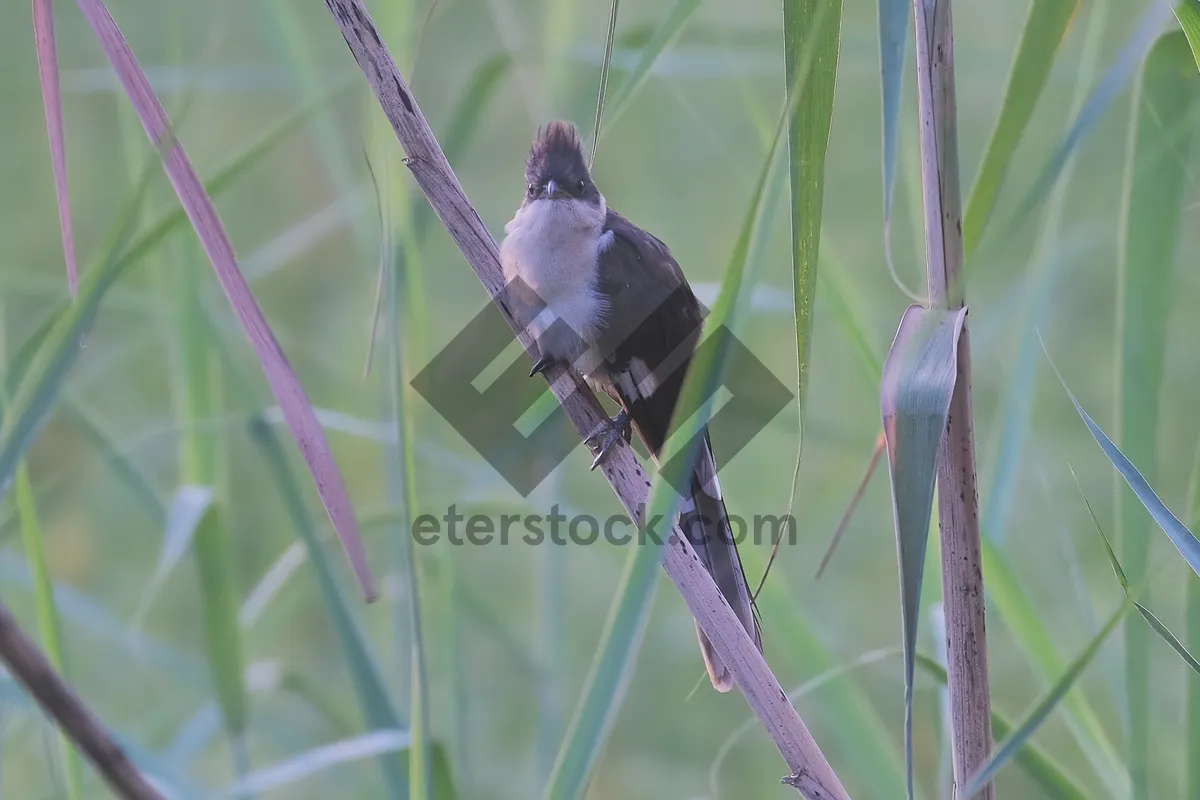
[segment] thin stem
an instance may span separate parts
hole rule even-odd
[[[964,323],[958,350],[958,376],[938,461],[938,508],[942,547],[943,589],[955,785],[961,786],[989,757],[992,744],[984,598],[971,392],[971,360],[968,329]],[[957,145],[951,0],[914,0],[920,139],[928,285],[931,306],[952,309],[964,306],[963,273],[962,209]],[[990,783],[977,797],[992,800],[994,792]]]
[[[0,603],[0,657],[14,675],[92,763],[117,794],[130,800],[163,800],[161,796],[138,770],[99,720],[62,679],[33,641],[23,632],[7,607]]]

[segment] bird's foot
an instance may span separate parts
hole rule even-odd
[[[555,360],[546,356],[541,356],[530,371],[529,376],[532,377],[538,374],[543,373],[555,363]]]
[[[631,422],[627,411],[621,410],[616,416],[601,423],[595,429],[584,441],[586,445],[596,453],[595,457],[589,470],[594,470],[620,438],[629,443],[631,439]]]

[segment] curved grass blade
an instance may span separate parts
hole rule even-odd
[[[392,336],[392,388],[391,397],[393,424],[399,438],[389,448],[389,500],[400,510],[401,522],[396,531],[403,543],[403,558],[409,590],[408,595],[409,657],[411,666],[409,711],[411,740],[409,760],[411,766],[409,791],[414,800],[424,800],[429,796],[432,764],[428,677],[427,673],[422,606],[425,582],[421,564],[424,554],[419,554],[410,535],[418,497],[416,482],[417,468],[415,453],[416,424],[407,398],[411,377],[408,367],[409,359],[421,356],[414,332],[421,324],[414,311],[424,297],[411,279],[402,288],[398,271],[392,270],[389,314]],[[388,258],[390,263],[402,265],[406,273],[420,268],[412,251],[407,258]],[[385,242],[395,241],[391,230],[394,219],[389,213],[385,218]]]
[[[318,747],[247,776],[232,786],[219,793],[217,797],[230,799],[250,797],[289,786],[338,765],[376,756],[392,754],[408,749],[410,737],[407,731],[394,729],[376,731],[349,739]]]
[[[909,9],[911,4],[906,0],[878,0],[878,20],[881,69],[882,117],[883,129],[882,150],[884,204],[884,240],[887,260],[891,264],[890,243],[891,220],[893,208],[899,135],[900,107],[902,96],[905,54],[909,24]]]
[[[238,267],[233,247],[215,210],[181,144],[174,138],[165,111],[108,11],[100,0],[80,0],[80,5],[141,118],[151,140],[162,153],[164,167],[228,297],[256,351],[268,380],[312,473],[320,495],[349,558],[367,600],[374,600],[375,590],[348,494],[324,433],[316,419],[307,396],[289,364]]]
[[[640,543],[631,551],[585,684],[582,699],[575,711],[543,795],[548,800],[566,800],[583,796],[618,709],[641,643],[659,573],[663,546],[647,536],[647,543]],[[640,526],[648,520],[674,520],[682,498],[672,487],[685,484],[684,475],[690,471],[701,439],[697,434],[711,416],[718,382],[729,346],[729,338],[718,333],[712,346],[699,346],[689,367],[676,409],[697,409],[675,423],[658,462],[663,465],[653,479]],[[760,175],[722,281],[721,291],[704,324],[707,331],[719,331],[733,323],[749,255],[761,229],[762,211],[767,202],[770,179],[787,124],[797,108],[799,93],[791,94]]]
[[[1080,0],[1033,0],[1013,62],[999,116],[985,150],[979,171],[970,193],[962,221],[965,257],[969,259],[982,236],[1004,181],[1009,165],[1049,78],[1053,64],[1072,21],[1079,10]]]
[[[1092,518],[1118,582],[1126,596],[1134,605],[1149,625],[1196,673],[1200,676],[1200,663],[1157,617],[1149,609],[1136,599],[1138,587],[1131,587],[1127,575],[1122,567],[1110,542],[1103,530],[1090,504],[1084,495],[1084,501]]]
[[[1038,610],[993,539],[985,536],[982,540],[984,577],[989,599],[1028,660],[1046,678],[1063,673],[1066,664],[1045,621],[1044,614]],[[1063,701],[1067,725],[1094,771],[1118,798],[1128,792],[1129,778],[1116,748],[1082,690],[1076,688],[1068,692]]]
[[[72,297],[78,293],[78,270],[72,226],[70,198],[67,175],[62,99],[54,25],[54,0],[34,0],[32,7],[36,51],[50,146],[69,290]]]
[[[1036,209],[1048,192],[1071,155],[1125,87],[1158,37],[1173,9],[1172,0],[1152,0],[1149,7],[1113,63],[1101,78],[1079,111],[1062,142],[1052,155],[1031,188],[1022,199],[1009,227],[1016,228]]]
[[[367,724],[375,730],[402,729],[406,727],[395,710],[376,662],[369,648],[368,642],[343,593],[314,523],[307,509],[299,483],[293,474],[281,444],[267,422],[257,416],[250,422],[250,436],[261,452],[283,498],[286,510],[301,538],[315,570],[324,600],[340,642]],[[398,758],[381,757],[381,767],[392,798],[408,797],[409,775],[408,757]]]
[[[1142,475],[1091,418],[1063,382],[1063,386],[1076,409],[1110,461],[1130,486],[1139,500],[1159,526],[1168,536],[1192,569],[1200,576],[1200,541],[1190,532],[1158,497]]]
[[[619,0],[611,0],[610,16],[597,96],[597,101],[591,149],[588,163],[590,169],[594,163],[599,140],[602,123],[616,30],[619,5]]]
[[[1063,766],[1031,740],[1026,740],[1012,758],[1045,792],[1046,796],[1060,800],[1092,800],[1088,794]],[[916,662],[923,670],[943,687],[947,686],[947,674],[944,666],[925,653],[916,653]],[[993,710],[991,717],[994,735],[1000,740],[1008,737],[1013,728],[1012,723],[1003,715]]]
[[[241,601],[236,575],[236,553],[220,500],[223,469],[220,444],[220,431],[207,428],[204,421],[220,418],[222,411],[220,374],[205,322],[201,276],[204,266],[193,243],[177,241],[178,267],[168,288],[174,295],[178,358],[173,365],[175,403],[185,428],[178,445],[179,474],[186,485],[211,487],[210,500],[199,519],[189,543],[197,571],[207,659],[224,726],[229,736],[238,775],[248,772],[245,733],[248,719],[249,695],[245,682],[247,666],[238,614]]]
[[[1176,264],[1186,173],[1194,126],[1188,119],[1200,93],[1200,79],[1184,34],[1177,30],[1161,37],[1148,53],[1134,95],[1129,148],[1122,198],[1121,256],[1118,267],[1119,376],[1117,406],[1118,438],[1130,462],[1141,464],[1148,484],[1156,479],[1158,409],[1167,339],[1167,321],[1172,303],[1172,276]],[[1125,626],[1126,692],[1130,724],[1129,759],[1134,798],[1149,798],[1152,726],[1150,703],[1150,644],[1147,629],[1138,625]],[[1115,485],[1119,540],[1125,565],[1134,581],[1140,580],[1148,566],[1149,548],[1144,512]]]
[[[783,0],[785,75],[798,75],[807,67],[807,77],[794,89],[804,114],[793,116],[787,125],[791,201],[791,232],[797,368],[797,398],[802,445],[816,288],[824,188],[825,166],[832,118],[839,52],[842,0]]]
[[[54,598],[53,582],[46,561],[45,549],[32,485],[26,464],[22,463],[17,470],[14,492],[21,532],[21,541],[31,568],[34,585],[36,615],[42,646],[49,662],[65,679],[68,675],[63,653],[61,624]],[[62,753],[67,800],[79,800],[82,796],[82,771],[79,753],[67,737],[60,732],[58,736]]]
[[[1187,39],[1188,43],[1198,67],[1200,69],[1200,0],[1181,0],[1175,11],[1176,17]]]
[[[881,385],[881,409],[886,443],[901,576],[901,587],[905,693],[905,748],[907,768],[907,796],[911,799],[914,793],[912,708],[914,668],[922,582],[935,487],[938,453],[947,424],[949,408],[957,377],[958,344],[967,309],[933,310],[914,305],[906,309],[884,364]]]
[[[967,783],[958,796],[965,800],[976,796],[996,775],[1028,742],[1075,683],[1112,632],[1124,618],[1132,607],[1132,603],[1125,599],[1085,648],[1067,668],[1059,679],[1035,705],[1004,742]]]
[[[628,107],[638,91],[649,76],[656,62],[663,52],[672,46],[693,14],[700,5],[700,0],[676,0],[663,22],[655,28],[642,47],[637,61],[632,68],[614,88],[606,109],[605,126],[597,134],[612,126]]]
[[[226,728],[237,750],[247,724],[248,697],[244,679],[245,669],[240,629],[238,623],[238,599],[234,578],[232,542],[219,505],[209,504],[196,529],[192,549],[202,590],[204,632],[210,674]]]

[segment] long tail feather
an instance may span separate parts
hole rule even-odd
[[[762,647],[761,635],[750,594],[716,473],[715,462],[708,437],[706,434],[699,452],[690,487],[690,497],[685,497],[680,516],[680,524],[701,561],[760,651]],[[701,650],[711,682],[718,691],[727,692],[732,688],[732,677],[704,633],[697,627]]]

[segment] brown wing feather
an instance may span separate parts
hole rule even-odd
[[[666,245],[609,209],[606,227],[613,239],[600,258],[601,290],[611,299],[609,318],[600,344],[607,356],[609,374],[601,385],[628,413],[634,428],[657,461],[670,430],[672,415],[682,389],[683,381],[701,331],[703,312],[699,303]],[[716,464],[706,430],[680,516],[680,524],[705,566],[759,649],[763,646],[753,606],[716,475]],[[703,633],[698,631],[704,660],[713,686],[724,692],[731,687],[731,678]],[[650,368],[657,384],[651,393],[639,391],[638,377],[630,372],[638,360]]]

